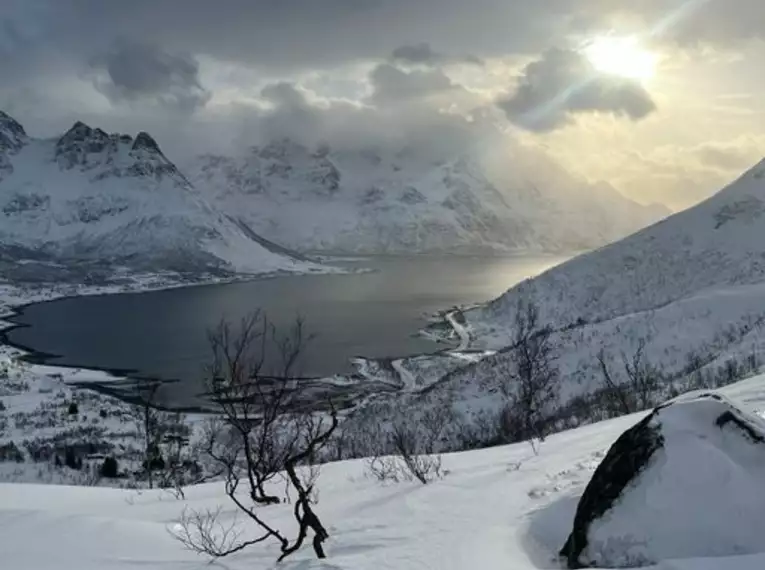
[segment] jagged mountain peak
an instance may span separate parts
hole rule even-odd
[[[70,137],[75,137],[87,136],[91,134],[93,130],[90,126],[83,122],[78,120],[73,125],[63,136],[63,138]]]
[[[26,135],[25,131],[22,125],[12,117],[6,113],[0,110],[0,128],[12,130],[22,135]]]
[[[0,249],[8,246],[42,259],[61,260],[65,263],[93,262],[142,270],[207,271],[239,271],[254,272],[295,269],[297,261],[288,253],[257,240],[258,236],[191,191],[190,183],[163,154],[154,138],[145,132],[132,136],[108,132],[79,121],[58,138],[30,139],[4,115],[0,124],[0,137],[23,136],[25,144],[16,150],[0,153]]]
[[[145,150],[152,151],[164,156],[162,153],[156,140],[147,133],[143,131],[139,132],[134,141],[132,146],[132,150]]]
[[[17,151],[24,145],[27,139],[26,133],[23,127],[20,123],[4,112],[0,110],[0,151],[6,150]]]
[[[164,176],[171,176],[177,184],[188,185],[188,181],[181,175],[175,165],[166,158],[155,139],[147,133],[142,131],[134,138],[130,135],[118,133],[109,133],[99,128],[93,128],[79,120],[57,141],[55,148],[55,160],[63,170],[78,168],[83,171],[92,171],[94,180],[102,180],[108,177],[144,177],[158,180]]]

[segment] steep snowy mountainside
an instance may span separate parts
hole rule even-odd
[[[134,137],[121,134],[110,134],[78,122],[58,139],[33,139],[26,136],[23,128],[6,114],[0,114],[0,248],[6,252],[24,252],[22,256],[70,263],[81,262],[118,265],[144,270],[171,270],[189,272],[212,270],[255,272],[300,269],[296,260],[283,252],[271,251],[256,241],[236,222],[195,193],[190,183],[165,156],[151,136],[143,132]]]
[[[657,210],[632,203],[612,189],[602,187],[592,192],[564,174],[540,184],[523,173],[500,181],[489,175],[483,162],[470,154],[437,160],[416,149],[404,148],[396,152],[381,149],[335,150],[326,145],[311,149],[287,138],[249,149],[240,156],[203,155],[185,169],[197,189],[229,212],[236,212],[262,235],[296,249],[378,253],[438,251],[579,250],[599,246],[656,220]]]
[[[591,322],[663,307],[670,303],[713,289],[764,283],[765,277],[765,160],[713,197],[690,209],[670,217],[625,239],[573,259],[513,288],[492,303],[467,315],[477,335],[489,324],[499,327],[510,324],[519,298],[535,299],[545,321],[561,326],[573,323],[580,318]]]

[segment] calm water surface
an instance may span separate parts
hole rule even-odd
[[[205,332],[223,317],[237,318],[257,308],[263,308],[278,327],[285,328],[299,315],[305,318],[307,329],[316,335],[305,356],[302,372],[307,375],[327,375],[350,370],[348,359],[358,355],[373,357],[408,355],[438,350],[436,344],[414,335],[427,323],[427,317],[442,309],[492,299],[516,283],[565,260],[554,256],[462,257],[425,257],[368,258],[354,265],[372,268],[374,272],[347,275],[289,276],[235,284],[195,287],[147,293],[71,298],[27,307],[14,321],[29,326],[9,332],[10,341],[37,351],[58,355],[49,359],[48,363],[97,368],[135,370],[138,374],[167,379],[198,379],[210,357]]]

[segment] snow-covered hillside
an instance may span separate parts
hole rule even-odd
[[[457,369],[443,360],[444,376],[427,381],[432,387],[427,395],[435,405],[446,396],[454,397],[459,413],[476,416],[495,413],[503,406],[502,388],[513,365],[514,351],[504,350],[513,344],[516,312],[532,301],[539,308],[539,327],[551,325],[556,368],[560,373],[560,402],[566,406],[579,396],[591,395],[606,388],[601,357],[612,379],[618,383],[629,381],[626,363],[638,359],[640,368],[657,381],[656,396],[662,398],[695,387],[713,387],[728,383],[765,363],[765,195],[765,163],[760,164],[710,200],[613,244],[576,258],[516,286],[494,302],[465,312],[463,334],[469,334],[473,347],[497,352]]]
[[[445,478],[426,485],[407,483],[383,485],[365,476],[364,461],[354,460],[325,465],[318,480],[319,499],[315,507],[330,534],[325,562],[316,560],[309,545],[277,566],[278,544],[256,544],[221,561],[230,570],[256,568],[362,570],[451,570],[507,568],[517,570],[561,568],[557,555],[570,531],[579,497],[610,446],[622,433],[643,418],[638,414],[558,434],[546,441],[536,457],[527,443],[444,456]],[[185,508],[214,512],[221,506],[224,524],[235,522],[250,536],[252,522],[237,516],[220,483],[212,483],[186,489],[186,500],[177,500],[165,491],[132,491],[101,488],[0,484],[0,546],[4,567],[20,570],[58,570],[71,567],[81,570],[123,570],[140,567],[158,570],[207,568],[209,561],[183,549],[168,532]],[[662,560],[653,570],[758,570],[765,565],[765,553],[700,559],[706,543],[699,541],[684,560]],[[765,405],[765,378],[759,377],[731,386],[723,391],[749,411]],[[269,521],[281,528],[291,528],[293,505],[267,506]],[[762,500],[762,490],[752,489],[758,501]],[[704,515],[717,516],[712,506]]]
[[[588,185],[549,165],[537,171],[523,170],[507,155],[499,176],[492,176],[485,162],[469,155],[436,159],[410,147],[397,152],[369,149],[342,151],[323,146],[313,149],[287,139],[248,149],[242,156],[203,155],[184,168],[196,188],[228,212],[236,212],[262,235],[296,249],[370,253],[427,251],[580,250],[600,246],[653,222],[665,213],[661,208],[639,206],[606,185]]]
[[[110,134],[78,122],[60,138],[40,140],[28,137],[22,126],[9,116],[0,112],[0,260],[32,259],[59,262],[70,266],[81,263],[129,267],[136,270],[170,270],[184,272],[219,270],[257,273],[301,269],[301,263],[282,252],[272,251],[255,241],[242,225],[211,205],[194,192],[189,182],[163,154],[154,140],[146,132],[135,136]]]
[[[573,259],[513,288],[486,307],[466,314],[479,337],[488,325],[509,324],[519,298],[536,300],[544,320],[556,326],[565,326],[582,318],[590,322],[661,308],[674,302],[712,291],[765,283],[765,160],[713,197],[690,209],[670,217],[625,239]]]

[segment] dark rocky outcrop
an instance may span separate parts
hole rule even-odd
[[[135,139],[129,135],[114,133],[110,134],[99,128],[93,128],[78,120],[56,143],[55,158],[61,168],[67,170],[75,168],[85,171],[92,171],[92,181],[99,181],[112,177],[148,177],[158,180],[165,176],[174,177],[176,184],[185,185],[189,184],[173,164],[165,157],[155,139],[145,132],[140,132]]]
[[[132,150],[147,150],[155,152],[158,154],[162,155],[159,146],[155,140],[148,133],[144,132],[140,132],[136,137],[134,143],[133,141]]]
[[[628,567],[655,563],[666,558],[721,556],[765,551],[765,541],[758,529],[765,525],[765,485],[765,423],[758,417],[743,411],[730,401],[716,393],[700,393],[682,397],[658,408],[619,437],[595,472],[578,504],[572,530],[560,554],[568,568],[601,567]]]
[[[646,466],[656,450],[663,446],[664,439],[658,426],[652,424],[657,412],[655,412],[622,434],[612,446],[604,459],[597,469],[579,502],[574,521],[573,529],[560,553],[564,557],[569,568],[582,568],[579,558],[588,543],[588,532],[591,523],[605,514],[618,499],[628,484],[635,479]]]
[[[17,121],[2,111],[0,111],[0,154],[4,151],[9,151],[13,152],[17,151],[25,144],[27,137],[25,130]]]

